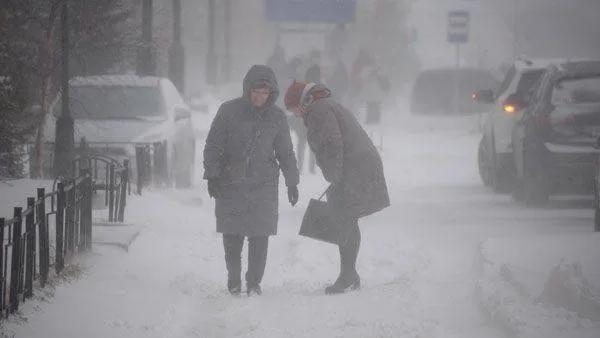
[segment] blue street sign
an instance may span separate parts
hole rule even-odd
[[[266,20],[278,22],[302,22],[325,23],[336,23],[351,22],[355,21],[356,15],[356,6],[357,0],[264,0]]]
[[[470,12],[463,10],[457,10],[448,12],[448,26],[447,39],[449,43],[458,44],[467,43],[469,39],[469,30]]]

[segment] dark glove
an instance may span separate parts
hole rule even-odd
[[[298,201],[299,195],[299,194],[297,186],[288,186],[288,199],[291,205],[294,206],[295,206]]]
[[[208,192],[210,197],[213,198],[219,198],[219,188],[218,179],[216,178],[209,178],[208,181]]]

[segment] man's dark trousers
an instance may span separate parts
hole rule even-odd
[[[249,245],[248,254],[248,269],[245,278],[248,286],[255,286],[260,284],[262,280],[265,268],[268,248],[268,236],[248,236]],[[225,254],[226,265],[228,273],[228,286],[230,290],[234,287],[241,287],[241,254],[245,236],[239,235],[224,234],[223,239]]]

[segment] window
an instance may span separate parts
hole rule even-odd
[[[583,104],[588,103],[600,103],[600,76],[592,76],[594,77],[564,78],[558,81],[552,88],[551,103],[555,105]]]
[[[125,119],[148,118],[166,118],[164,103],[157,87],[129,86],[77,86],[69,88],[70,108],[71,115],[76,119]],[[60,100],[56,104],[54,112],[56,116],[59,116],[61,111],[61,105]]]
[[[495,97],[497,98],[501,96],[508,89],[514,78],[516,74],[516,69],[513,65],[508,71],[503,81],[496,92]]]
[[[543,68],[538,70],[533,70],[525,72],[522,74],[516,89],[516,93],[523,95],[529,93],[532,89],[536,83],[541,77],[544,72]]]

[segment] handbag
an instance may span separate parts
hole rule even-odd
[[[303,217],[302,223],[300,228],[299,235],[317,240],[334,244],[339,244],[343,238],[345,233],[343,230],[347,228],[344,223],[342,215],[333,208],[330,203],[322,200],[323,196],[328,192],[329,188],[317,199],[311,199]]]

